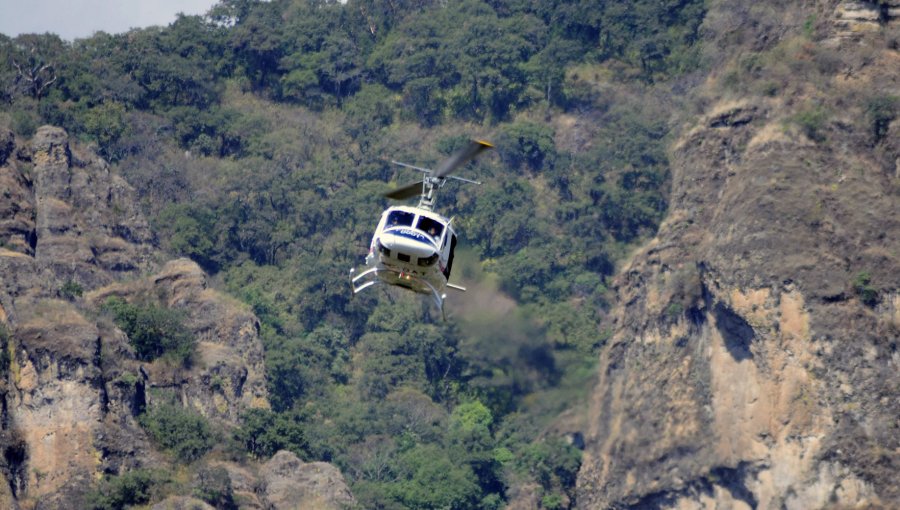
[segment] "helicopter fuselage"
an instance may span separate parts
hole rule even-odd
[[[372,239],[366,261],[367,268],[384,283],[401,286],[420,293],[433,295],[438,302],[442,301],[452,265],[456,236],[451,220],[431,211],[415,207],[395,206],[384,211]]]
[[[449,178],[475,184],[480,182],[450,175],[455,170],[473,159],[482,152],[493,147],[490,143],[478,140],[471,140],[442,162],[433,170],[393,161],[399,165],[424,172],[422,180],[404,186],[384,194],[387,199],[402,200],[421,194],[418,207],[398,206],[390,207],[383,212],[372,239],[366,261],[366,268],[357,274],[355,267],[350,269],[350,281],[352,292],[356,294],[377,283],[385,283],[406,288],[422,294],[430,294],[443,315],[444,292],[447,287],[463,291],[463,287],[449,283],[457,237],[452,225],[452,220],[434,212],[435,191],[443,186]]]

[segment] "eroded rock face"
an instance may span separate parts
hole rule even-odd
[[[876,32],[884,26],[895,26],[900,25],[900,0],[844,0],[837,3],[834,12],[833,23],[839,38],[855,38],[863,34]]]
[[[251,408],[268,408],[263,351],[259,335],[259,321],[244,305],[208,287],[206,275],[197,264],[187,259],[178,259],[166,263],[158,273],[148,278],[104,287],[88,294],[86,298],[98,306],[111,296],[118,296],[131,300],[140,295],[162,296],[164,306],[185,311],[188,326],[198,340],[196,356],[189,370],[173,369],[166,361],[144,365],[148,386],[173,390],[183,403],[207,417],[218,419],[237,425],[242,411]]]
[[[74,297],[77,293],[131,274],[146,266],[154,241],[145,220],[133,206],[130,187],[109,172],[107,165],[95,156],[71,150],[65,130],[43,126],[29,144],[17,141],[7,129],[0,129],[0,327],[5,332],[3,349],[11,360],[2,373],[3,416],[0,422],[0,444],[6,453],[0,466],[4,487],[0,494],[8,494],[15,504],[24,503],[26,507],[59,507],[85,490],[100,474],[134,466],[136,456],[151,460],[146,440],[134,419],[144,388],[118,384],[116,376],[133,368],[133,355],[121,333],[87,318],[82,310],[59,297]],[[117,255],[129,259],[127,265],[113,262]],[[125,213],[116,217],[113,210]]]
[[[293,453],[286,451],[280,451],[261,467],[259,473],[261,492],[272,509],[279,510],[296,510],[312,508],[324,510],[339,510],[355,505],[355,500],[339,471],[330,464],[320,462],[304,463]]]
[[[15,141],[12,133],[8,130],[0,128],[0,249],[7,250],[28,255],[33,255],[35,241],[35,205],[30,181],[17,167],[10,159],[15,149]]]
[[[896,289],[900,288],[900,237],[886,233],[900,232],[900,201],[890,162],[899,155],[886,143],[873,150],[869,141],[846,139],[857,151],[831,151],[800,134],[785,131],[775,99],[718,104],[674,149],[671,212],[657,234],[617,279],[616,335],[603,351],[576,499],[580,508],[843,508],[900,506],[900,489],[894,480],[900,464],[900,440],[896,418],[900,413],[900,361]],[[864,271],[880,289],[876,303],[865,303],[853,284]]]
[[[234,502],[242,509],[251,510],[262,510],[266,508],[257,491],[259,484],[256,473],[247,467],[230,462],[216,462],[211,464],[211,469],[222,469],[226,471],[231,488]]]
[[[102,331],[70,303],[58,300],[43,300],[24,309],[7,347],[11,357],[4,405],[7,415],[3,425],[10,435],[6,442],[22,449],[13,463],[7,459],[9,487],[16,499],[35,502],[47,508],[62,507],[76,494],[80,494],[102,473],[134,464],[135,455],[149,460],[149,446],[134,418],[133,406],[127,403],[135,398],[135,394],[117,395],[109,368],[113,364],[119,370],[128,367],[129,359],[115,359],[116,353],[103,345],[123,341],[111,331]],[[114,400],[111,406],[110,394],[123,398]]]
[[[65,130],[47,126],[40,128],[29,144],[16,140],[7,129],[0,129],[0,351],[11,359],[0,375],[0,508],[71,508],[103,475],[115,475],[134,468],[166,466],[166,459],[155,451],[136,419],[150,401],[149,387],[169,388],[186,405],[227,427],[234,426],[244,408],[268,406],[257,318],[243,305],[208,288],[205,274],[192,262],[182,258],[158,268],[154,236],[134,201],[132,189],[94,154],[70,145]],[[137,361],[126,336],[97,310],[108,295],[131,298],[139,294],[161,300],[160,305],[184,310],[189,328],[198,338],[197,356],[190,369]],[[163,503],[174,508],[195,506],[197,500],[174,498]]]
[[[61,275],[70,274],[70,279],[88,287],[96,287],[110,282],[120,275],[147,268],[155,240],[147,222],[137,208],[132,191],[120,177],[110,173],[107,164],[95,155],[71,150],[66,132],[59,128],[44,126],[38,130],[32,142],[32,160],[34,177],[34,193],[36,205],[36,238],[34,254],[36,260]]]

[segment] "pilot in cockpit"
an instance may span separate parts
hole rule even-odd
[[[443,225],[439,222],[430,218],[421,216],[416,227],[421,231],[429,235],[433,239],[438,240],[443,232]]]
[[[408,212],[402,211],[392,211],[388,217],[388,228],[400,226],[411,226],[413,222],[414,216],[413,214]]]

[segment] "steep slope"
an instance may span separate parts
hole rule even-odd
[[[132,468],[164,466],[167,459],[156,451],[135,418],[163,389],[190,408],[226,428],[236,426],[240,412],[251,407],[267,407],[262,348],[258,334],[258,320],[245,307],[208,288],[205,275],[196,264],[187,260],[172,261],[159,268],[154,236],[136,205],[131,188],[96,155],[70,145],[66,131],[45,125],[28,144],[15,139],[6,129],[0,132],[0,275],[0,334],[3,355],[0,370],[0,453],[0,505],[4,508],[61,507],[74,501],[104,474],[119,474]],[[126,336],[97,310],[107,297],[114,295],[129,298],[150,296],[169,308],[185,310],[187,327],[199,341],[194,361],[189,369],[161,361],[139,362]]]
[[[767,508],[898,507],[900,503],[896,474],[900,468],[900,374],[900,234],[900,121],[867,116],[864,98],[896,96],[900,79],[900,54],[889,36],[896,24],[887,7],[864,3],[859,9],[875,11],[874,27],[848,24],[848,2],[824,2],[785,13],[780,20],[758,18],[767,7],[747,10],[738,28],[717,41],[726,43],[746,36],[757,53],[793,42],[804,21],[826,14],[819,37],[788,56],[832,59],[815,81],[799,73],[773,94],[745,94],[737,99],[717,93],[715,72],[706,86],[707,112],[673,146],[671,210],[655,238],[637,254],[618,278],[615,335],[602,352],[584,458],[578,481],[578,505],[583,508]],[[735,19],[734,6],[712,8],[709,20]],[[812,100],[825,113],[811,120],[806,109]]]

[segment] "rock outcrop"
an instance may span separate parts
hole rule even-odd
[[[40,128],[29,144],[17,140],[8,129],[0,129],[0,348],[4,361],[0,369],[0,508],[69,508],[104,475],[116,475],[137,467],[162,467],[169,461],[154,448],[135,418],[152,402],[152,388],[163,388],[225,430],[236,425],[243,409],[267,406],[262,347],[258,334],[258,319],[242,305],[208,287],[205,273],[192,261],[181,259],[159,266],[162,255],[128,184],[99,157],[70,144],[65,130],[47,126]],[[138,361],[126,336],[98,311],[105,298],[113,295],[129,299],[150,296],[163,306],[183,310],[189,328],[199,344],[191,368]],[[163,503],[165,508],[194,507],[197,500],[174,498]]]
[[[138,371],[130,348],[121,332],[86,315],[81,307],[66,300],[93,286],[131,277],[149,266],[154,240],[146,221],[133,204],[130,188],[94,155],[71,150],[64,130],[43,126],[29,144],[18,143],[7,129],[0,130],[0,182],[5,190],[0,198],[0,325],[7,362],[2,371],[2,413],[0,439],[5,453],[0,472],[12,502],[7,508],[38,506],[58,507],[72,495],[82,492],[99,474],[126,469],[144,461],[153,461],[152,451],[134,418],[143,395],[143,387],[119,383],[120,373]]]
[[[108,165],[96,155],[73,150],[68,141],[68,137],[63,129],[45,126],[39,129],[32,141],[31,162],[33,166],[34,182],[36,240],[34,255],[36,262],[57,274],[64,275],[86,287],[96,287],[121,277],[121,273],[133,273],[147,268],[154,238],[147,222],[138,209],[130,188],[121,177],[110,173]]]
[[[215,507],[212,506],[201,500],[192,497],[178,496],[171,496],[152,506],[150,510],[215,510]]]
[[[845,0],[838,3],[834,11],[833,22],[837,32],[837,36],[841,38],[856,38],[862,34],[875,32],[887,25],[900,25],[900,0]]]
[[[358,508],[356,500],[350,491],[342,474],[331,464],[320,462],[304,462],[293,453],[282,450],[261,465],[253,464],[240,465],[233,462],[219,461],[211,462],[198,478],[207,478],[206,484],[218,487],[217,493],[227,494],[227,499],[239,508],[249,510],[339,510]],[[198,480],[197,487],[205,484]]]
[[[670,212],[655,238],[635,256],[616,281],[615,335],[602,352],[583,464],[578,479],[577,501],[580,508],[733,508],[738,509],[899,508],[900,493],[895,474],[900,470],[900,356],[897,349],[900,338],[900,189],[895,171],[900,122],[894,121],[879,143],[838,120],[830,133],[842,148],[819,142],[785,126],[785,105],[776,97],[715,104],[697,125],[677,142],[672,153],[673,179]],[[867,72],[867,87],[880,80],[897,83],[896,50],[884,49]]]
[[[355,501],[340,472],[332,465],[320,462],[305,463],[292,453],[287,451],[280,451],[260,468],[261,492],[273,510],[298,510],[310,508],[325,510],[340,510],[355,505]]]
[[[196,353],[190,371],[174,367],[164,360],[143,365],[147,387],[166,389],[174,392],[182,403],[206,416],[236,425],[243,410],[251,408],[268,407],[262,344],[259,339],[259,321],[244,305],[208,287],[206,275],[198,265],[188,259],[178,259],[166,263],[159,272],[147,278],[109,285],[88,293],[85,299],[98,307],[109,297],[116,296],[132,300],[140,296],[161,296],[166,307],[185,311],[187,325],[198,341]]]

